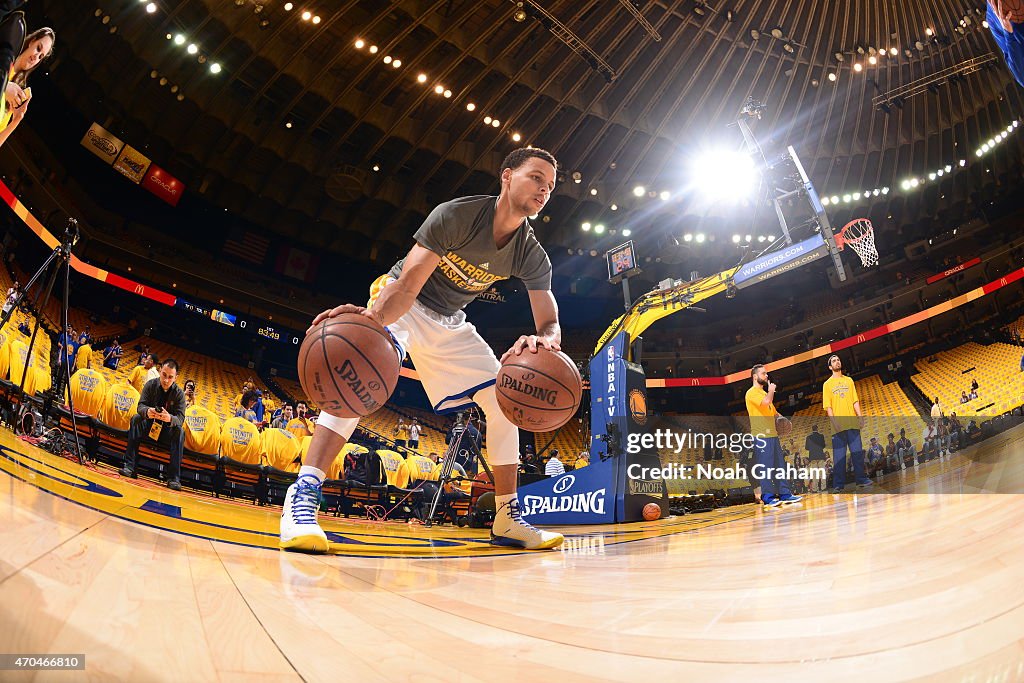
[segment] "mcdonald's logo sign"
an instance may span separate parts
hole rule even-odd
[[[856,338],[856,343],[861,343],[866,341],[866,336],[863,334],[858,334]]]
[[[138,284],[137,283],[134,289],[134,293],[140,295],[145,295],[145,289],[144,285]]]
[[[1006,278],[1004,277],[1002,278],[1000,278],[1000,285],[1003,286],[1007,286],[1008,284],[1008,282]]]
[[[700,386],[700,380],[695,378],[691,380],[691,386]]]

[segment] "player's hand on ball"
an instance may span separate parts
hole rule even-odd
[[[560,351],[560,346],[558,342],[548,337],[533,335],[522,335],[501,358],[499,362],[503,363],[512,355],[521,355],[523,351],[528,349],[532,353],[537,353],[538,345],[552,351]]]
[[[341,304],[343,305],[325,311],[316,316],[306,332],[308,334],[318,325],[326,319],[333,318],[346,313],[363,315],[381,324],[381,322],[378,316],[368,308],[351,304]]]

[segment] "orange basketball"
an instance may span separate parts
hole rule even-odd
[[[384,405],[397,384],[401,363],[396,347],[389,332],[373,320],[358,314],[343,314],[323,321],[307,334],[300,348],[298,360],[298,369],[301,386],[307,397],[330,415],[345,418],[360,417],[372,413]]]
[[[644,520],[649,521],[653,521],[659,519],[661,516],[661,508],[658,504],[651,502],[653,503],[647,503],[644,507],[642,513]]]
[[[775,424],[776,431],[779,437],[784,437],[790,434],[793,430],[793,424],[789,419],[780,415],[776,417]]]
[[[545,432],[557,429],[570,420],[579,407],[582,394],[582,381],[575,364],[561,352],[553,352],[539,346],[537,354],[524,349],[523,354],[510,356],[499,370],[496,381],[497,400],[504,415],[519,428],[533,432]]]

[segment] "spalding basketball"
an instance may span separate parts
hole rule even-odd
[[[582,381],[575,364],[564,354],[539,347],[536,354],[524,349],[523,354],[510,356],[499,370],[496,382],[497,400],[504,415],[519,428],[533,432],[546,432],[555,430],[569,421],[578,409],[582,394]]]
[[[647,503],[642,510],[643,519],[647,521],[653,521],[659,519],[661,516],[661,507],[655,503]]]
[[[301,345],[298,358],[298,370],[301,386],[307,398],[331,415],[344,418],[360,417],[374,412],[385,404],[397,384],[401,363],[396,347],[389,333],[379,324],[363,315],[349,313],[326,319],[309,332]]]
[[[776,417],[775,425],[776,431],[779,437],[784,437],[790,434],[793,430],[793,424],[789,419],[780,415]]]

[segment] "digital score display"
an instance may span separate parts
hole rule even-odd
[[[637,260],[632,240],[629,241],[610,250],[606,254],[609,281],[616,282],[624,277],[630,277],[638,273]]]
[[[188,312],[208,319],[223,325],[236,328],[274,341],[298,346],[301,341],[300,337],[286,330],[272,326],[267,321],[249,320],[222,310],[208,308],[179,298],[176,305]]]

